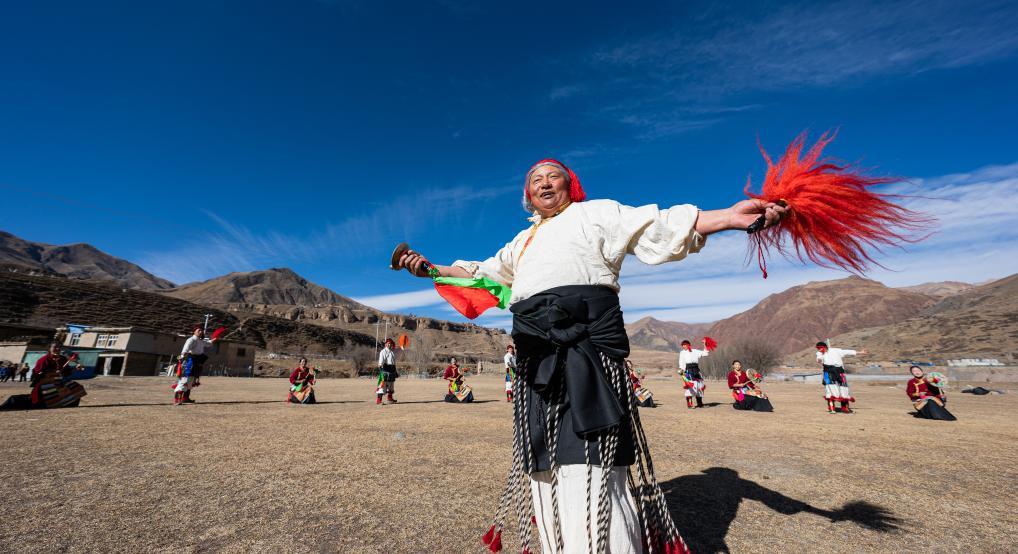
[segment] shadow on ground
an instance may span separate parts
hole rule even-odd
[[[828,518],[831,522],[850,521],[867,528],[885,533],[897,530],[901,521],[886,508],[863,501],[851,502],[836,510],[825,510],[786,496],[739,476],[738,472],[729,468],[715,467],[704,470],[701,474],[687,475],[662,483],[662,488],[666,496],[668,507],[680,532],[692,551],[699,553],[730,552],[725,539],[743,500],[754,500],[779,513],[789,516],[801,513],[809,513]]]

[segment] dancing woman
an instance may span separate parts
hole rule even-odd
[[[626,359],[624,363],[626,369],[636,397],[636,402],[639,407],[652,408],[656,407],[652,392],[647,388],[642,385],[642,379],[630,360]]]
[[[516,378],[516,357],[514,345],[508,345],[506,348],[506,353],[504,357],[505,375],[505,389],[507,402],[513,402],[513,383]]]
[[[87,394],[83,386],[70,379],[72,364],[76,363],[77,356],[66,357],[61,353],[62,343],[54,340],[50,345],[47,353],[38,359],[32,371],[31,383],[32,389],[30,394],[22,394],[12,395],[0,406],[0,410],[38,409],[45,408],[78,407],[81,398]]]
[[[651,265],[677,261],[703,248],[707,235],[728,229],[744,230],[759,219],[768,228],[780,219],[786,208],[758,199],[743,201],[723,210],[701,211],[691,205],[630,207],[611,200],[588,201],[576,175],[559,161],[543,160],[531,167],[524,182],[523,201],[532,223],[490,258],[483,261],[458,261],[449,266],[435,266],[413,249],[403,253],[395,264],[420,277],[440,276],[465,278],[484,277],[511,287],[510,309],[513,314],[513,341],[518,350],[519,389],[514,394],[515,415],[512,468],[492,527],[483,539],[493,551],[501,548],[501,532],[511,504],[515,501],[521,549],[529,550],[534,514],[543,552],[607,551],[622,554],[651,550],[685,551],[654,474],[649,451],[623,361],[630,351],[618,297],[620,268],[628,253]]]
[[[733,407],[738,410],[749,410],[761,412],[773,412],[773,407],[768,398],[758,386],[754,380],[743,368],[741,361],[735,359],[731,365],[731,370],[727,376],[728,386],[731,391],[734,402]]]
[[[316,403],[314,388],[318,371],[317,368],[308,368],[308,359],[302,357],[299,361],[298,367],[293,370],[290,376],[289,381],[291,385],[287,399],[289,403],[308,404],[312,404]]]
[[[859,351],[848,349],[831,348],[824,342],[816,342],[817,353],[816,357],[823,370],[824,397],[828,406],[828,412],[832,414],[836,413],[835,403],[840,401],[842,413],[853,413],[848,404],[856,402],[849,389],[843,358],[847,356],[854,356],[858,354],[866,354],[866,351]]]
[[[217,336],[211,339],[205,338],[203,328],[199,326],[194,328],[192,335],[185,342],[181,352],[177,372],[178,382],[174,389],[174,404],[179,405],[187,403],[194,403],[190,396],[193,388],[199,386],[201,373],[204,364],[208,357],[205,350],[213,345],[218,340]]]
[[[679,356],[679,371],[683,386],[688,409],[692,409],[694,397],[696,402],[696,407],[703,408],[703,396],[705,389],[705,384],[698,363],[701,358],[709,355],[706,345],[706,339],[703,340],[704,349],[692,349],[690,341],[684,339],[681,343],[681,350]]]
[[[946,395],[941,387],[933,383],[930,378],[926,376],[921,368],[917,366],[910,366],[910,372],[913,378],[907,383],[906,392],[916,410],[915,417],[938,420],[953,421],[957,419],[953,414],[946,409]]]
[[[394,349],[395,347],[395,341],[388,337],[384,342],[383,348],[379,354],[378,364],[379,372],[376,387],[376,405],[381,405],[383,396],[386,395],[389,403],[398,403],[394,397],[394,382],[399,376],[396,366]]]

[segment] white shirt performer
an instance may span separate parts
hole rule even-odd
[[[376,386],[376,404],[381,406],[383,395],[387,395],[387,399],[389,403],[397,403],[393,396],[394,392],[394,382],[398,376],[396,368],[395,355],[394,351],[395,343],[392,339],[386,339],[383,348],[380,352],[378,362],[379,374]]]
[[[849,406],[855,399],[851,394],[844,368],[844,357],[857,355],[857,351],[849,349],[830,348],[824,341],[816,343],[817,352],[816,356],[818,363],[822,364],[823,372],[824,396],[827,403],[829,413],[836,413],[835,402],[841,402],[841,413],[853,413]]]
[[[202,367],[208,357],[205,353],[206,348],[211,346],[214,341],[204,337],[203,327],[195,327],[192,335],[185,340],[180,356],[179,365],[177,370],[178,382],[174,390],[174,405],[194,402],[190,397],[191,390],[195,387],[200,385],[200,378]]]
[[[513,398],[513,382],[516,378],[516,360],[515,349],[513,345],[508,345],[506,348],[506,353],[504,357],[505,375],[505,389],[507,402],[512,402]]]
[[[689,340],[682,340],[679,357],[679,373],[683,382],[684,394],[687,404],[687,409],[692,409],[694,397],[697,407],[703,408],[703,397],[705,385],[698,363],[700,358],[710,355],[708,350],[692,349]]]
[[[618,297],[620,268],[630,253],[647,264],[658,264],[680,260],[702,248],[707,234],[727,229],[745,229],[762,214],[770,226],[779,220],[785,208],[758,200],[743,201],[728,209],[702,212],[692,205],[630,207],[611,200],[584,201],[586,196],[576,175],[559,161],[543,159],[528,171],[524,186],[524,207],[532,213],[531,224],[486,261],[457,261],[451,266],[434,266],[440,275],[452,277],[486,277],[512,287],[513,339],[518,353],[512,467],[492,525],[483,539],[493,552],[501,549],[502,531],[514,500],[519,517],[519,550],[530,551],[534,513],[543,553],[593,551],[620,554],[643,552],[645,542],[658,552],[687,552],[660,490],[656,484],[633,393],[623,363],[630,350]],[[412,249],[401,256],[398,266],[426,278],[431,263]]]

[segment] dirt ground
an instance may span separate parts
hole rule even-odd
[[[194,393],[197,405],[173,407],[167,378],[99,378],[84,382],[88,395],[76,409],[0,413],[0,510],[7,525],[0,525],[0,552],[482,552],[481,540],[509,465],[511,408],[504,400],[502,379],[486,375],[471,379],[479,401],[472,405],[442,404],[443,381],[407,379],[397,381],[397,405],[374,406],[371,380],[323,380],[317,388],[320,405],[304,406],[284,404],[287,382],[281,379],[208,378]],[[687,411],[676,380],[648,379],[661,407],[642,411],[657,471],[679,527],[695,551],[772,552],[1018,552],[1018,431],[1015,393],[977,397],[953,392],[948,406],[960,419],[953,423],[913,419],[903,389],[884,384],[855,387],[856,415],[827,415],[818,385],[778,383],[765,387],[777,410],[770,414],[734,412],[721,383],[708,383],[707,408]],[[2,383],[0,396],[24,391],[23,385]]]

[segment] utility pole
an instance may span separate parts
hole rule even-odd
[[[375,338],[375,348],[376,354],[378,351],[378,341],[379,327],[381,322],[380,321],[376,321],[375,325],[376,329]]]
[[[388,340],[388,329],[389,323],[387,319],[386,318],[385,325],[385,329],[384,340]]]
[[[203,334],[207,334],[207,329],[210,318],[215,314],[210,314],[206,313],[208,314],[204,314],[204,319]]]

